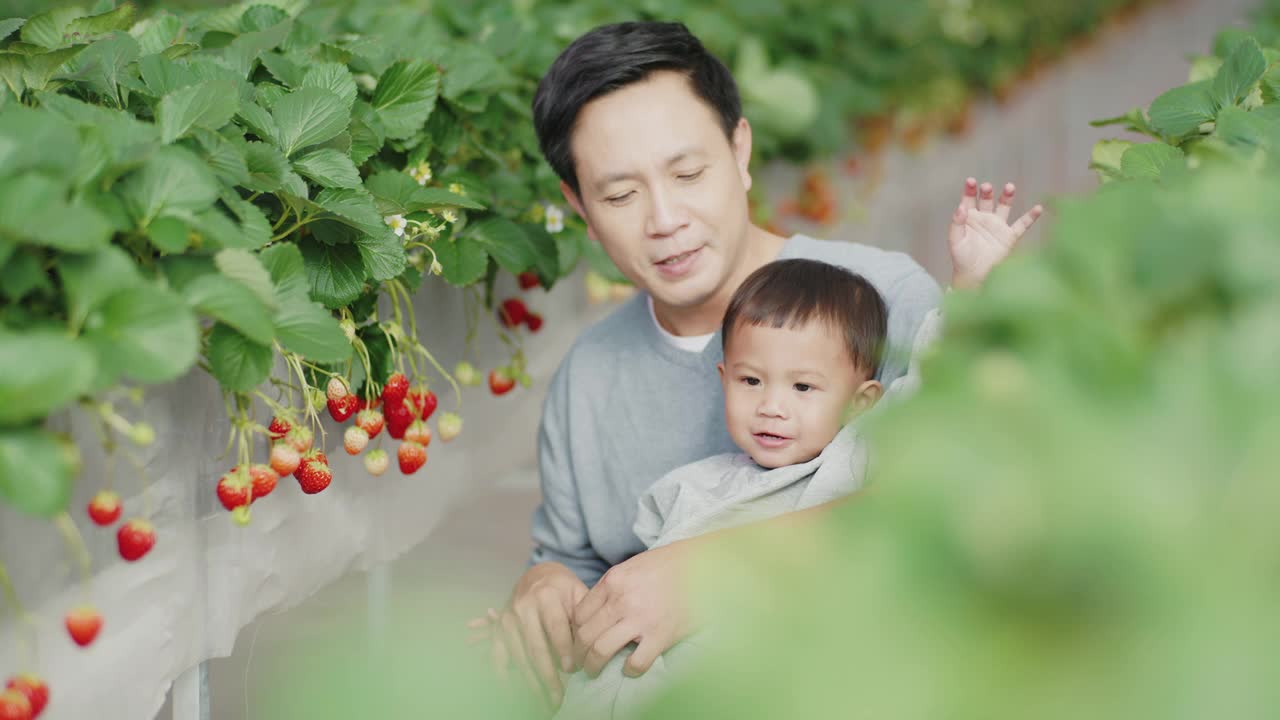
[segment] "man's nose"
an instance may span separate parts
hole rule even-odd
[[[649,236],[664,237],[674,234],[688,224],[688,213],[677,193],[671,188],[659,185],[654,188],[650,195],[650,202],[645,231]]]

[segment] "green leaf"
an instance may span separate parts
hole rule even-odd
[[[246,187],[254,181],[249,174],[243,141],[234,142],[224,138],[221,134],[201,129],[193,133],[199,143],[206,153],[205,158],[210,167],[224,186],[237,186]]]
[[[243,244],[232,246],[223,242],[224,247],[237,247],[245,249],[257,249],[269,243],[272,235],[271,227],[263,211],[252,203],[233,194],[223,197],[223,203],[228,206],[240,221],[240,227]]]
[[[0,51],[0,79],[9,90],[14,98],[21,98],[26,90],[25,78],[26,58],[15,53]],[[0,88],[0,98],[8,97],[3,93],[3,88]]]
[[[216,131],[233,118],[239,109],[239,97],[237,87],[233,82],[225,80],[212,80],[189,86],[165,95],[160,101],[156,113],[162,141],[167,144],[185,135],[192,127],[200,127]]]
[[[1119,124],[1124,125],[1128,130],[1151,136],[1158,139],[1158,133],[1149,123],[1145,110],[1139,107],[1135,107],[1123,115],[1089,122],[1092,127],[1101,127]]]
[[[244,187],[261,192],[274,192],[282,188],[286,174],[290,172],[290,166],[287,159],[275,146],[262,142],[247,142],[243,147],[245,154],[245,160],[250,180]]]
[[[1167,172],[1185,167],[1185,155],[1180,149],[1162,143],[1154,142],[1136,145],[1128,149],[1122,157],[1121,171],[1125,177],[1136,179],[1151,179],[1158,180]]]
[[[209,335],[207,355],[212,374],[225,391],[249,392],[268,379],[274,360],[274,353],[269,345],[257,343],[225,324],[217,323]]]
[[[30,173],[17,177],[0,179],[0,196],[5,199],[0,204],[0,236],[71,252],[88,252],[104,246],[112,235],[112,227],[106,218],[97,210],[79,200],[73,204],[66,201],[67,189],[58,182],[43,174]]]
[[[304,69],[282,54],[275,52],[268,52],[259,57],[260,61],[277,80],[290,87],[298,87],[301,83],[304,76]]]
[[[218,182],[212,171],[199,157],[186,148],[170,145],[156,150],[139,170],[124,180],[120,191],[138,226],[144,228],[164,211],[177,210],[193,213],[208,208],[218,197]]]
[[[178,90],[195,84],[201,81],[198,75],[185,63],[180,63],[159,54],[152,54],[142,57],[138,62],[139,75],[154,97],[163,97]]]
[[[75,445],[43,429],[24,428],[0,430],[0,497],[20,511],[33,516],[50,518],[66,510],[70,499],[73,481],[79,470],[79,457]]]
[[[250,75],[256,61],[262,53],[275,48],[287,37],[292,24],[288,21],[284,21],[263,30],[243,33],[238,36],[223,49],[222,62],[242,79]]]
[[[196,318],[185,302],[168,290],[148,285],[140,285],[122,290],[110,296],[90,317],[86,325],[86,338],[94,345],[102,375],[113,378],[123,375],[144,383],[159,383],[173,380],[185,372],[194,364],[198,349]]]
[[[63,334],[51,331],[38,331],[29,333],[7,334],[0,338],[0,425],[12,425],[41,419],[88,391],[96,373],[96,360],[93,353],[81,343]]]
[[[464,236],[456,239],[439,240],[432,244],[437,259],[443,267],[442,277],[451,284],[457,287],[465,287],[473,284],[484,276],[489,262],[489,256],[478,242]]]
[[[1180,139],[1197,131],[1202,124],[1213,121],[1218,108],[1214,101],[1208,80],[1175,88],[1160,95],[1152,104],[1149,111],[1150,123],[1156,130],[1174,140]]]
[[[515,274],[525,271],[535,264],[537,252],[533,244],[519,225],[500,217],[489,217],[464,229],[464,235],[480,245],[503,269]]]
[[[385,131],[372,108],[366,103],[359,101],[353,106],[353,118],[349,130],[352,140],[351,157],[357,166],[361,165],[380,150],[385,142]]]
[[[0,264],[0,293],[12,303],[18,302],[37,289],[47,289],[51,288],[48,276],[43,266],[42,258],[39,252],[31,249],[20,248],[8,260]]]
[[[237,117],[247,128],[262,140],[274,140],[278,135],[279,131],[274,120],[268,111],[255,103],[241,103]]]
[[[90,37],[118,31],[128,30],[132,25],[137,9],[131,4],[126,3],[110,11],[95,15],[75,19],[66,26],[64,32],[70,34],[78,33],[84,37]]]
[[[342,100],[331,91],[314,87],[302,87],[282,98],[270,112],[277,128],[276,141],[287,157],[292,155],[297,149],[325,141],[344,131],[350,120],[350,112]]]
[[[157,14],[143,19],[130,28],[130,32],[139,42],[140,50],[144,60],[148,56],[161,52],[174,43],[183,28],[183,24],[180,18],[172,14]]]
[[[561,264],[558,243],[551,233],[547,232],[543,225],[523,224],[522,228],[534,251],[534,259],[533,266],[541,277],[552,279],[558,277]]]
[[[51,49],[60,48],[70,43],[63,37],[67,25],[73,20],[84,15],[83,9],[73,6],[57,8],[32,17],[23,25],[20,37],[23,42],[39,45]]]
[[[303,87],[316,87],[331,91],[343,101],[348,109],[352,108],[357,96],[357,87],[350,71],[344,64],[332,62],[314,64],[308,68],[301,82]]]
[[[379,213],[371,195],[363,189],[326,188],[317,195],[315,202],[327,211],[348,224],[367,232],[374,231],[386,227],[382,217]]]
[[[342,331],[338,321],[330,312],[318,304],[310,301],[304,293],[301,297],[295,297],[283,304],[274,319],[276,336],[283,347],[289,351],[298,353],[312,361],[324,363],[345,361],[352,355],[352,348]]]
[[[0,175],[14,175],[38,169],[48,170],[60,175],[70,174],[77,165],[79,140],[76,128],[60,116],[21,106],[9,106],[0,112]]]
[[[221,274],[209,273],[196,278],[183,291],[186,300],[193,308],[234,328],[252,341],[269,346],[274,338],[274,328],[271,321],[271,314],[257,296],[243,284]]]
[[[302,258],[302,251],[292,243],[278,243],[258,253],[258,258],[271,275],[271,284],[276,288],[276,297],[282,306],[301,300],[310,300],[309,290],[312,281],[307,277],[307,267]]]
[[[1270,148],[1280,137],[1280,123],[1276,117],[1268,118],[1263,112],[1266,108],[1250,112],[1236,107],[1227,107],[1220,112],[1216,120],[1215,135],[1227,142],[1236,145],[1260,146]],[[1280,106],[1273,105],[1268,107],[1280,111]],[[1277,114],[1273,110],[1272,115]]]
[[[350,157],[336,150],[329,148],[321,148],[305,155],[294,161],[293,166],[298,173],[325,187],[340,188],[359,188],[361,184],[359,173]]]
[[[268,310],[274,311],[276,307],[275,289],[269,272],[257,255],[244,249],[226,249],[217,253],[214,258],[215,264],[221,273],[245,285]]]
[[[383,215],[406,214],[422,210],[445,208],[461,208],[475,210],[483,210],[484,206],[468,197],[457,195],[441,188],[419,186],[407,173],[387,170],[369,176],[365,182],[365,186],[378,202],[379,210]]]
[[[278,7],[266,4],[255,4],[246,9],[239,22],[239,29],[243,32],[253,32],[269,28],[285,20],[289,19],[289,15],[285,11]]]
[[[322,243],[307,240],[299,243],[310,282],[310,295],[328,308],[335,309],[351,303],[362,293],[367,272],[363,265],[359,248],[352,244],[330,246]]]
[[[1248,94],[1252,88],[1262,77],[1267,67],[1267,63],[1256,40],[1250,37],[1238,42],[1219,70],[1213,81],[1213,97],[1219,108],[1235,105]]]
[[[393,63],[380,77],[371,102],[385,128],[386,138],[399,139],[410,137],[424,125],[434,107],[439,91],[440,80],[439,73],[434,64],[421,60],[410,60]]]
[[[10,18],[0,22],[0,41],[6,38],[25,24],[26,20],[22,18]]]
[[[403,244],[390,228],[385,227],[380,231],[374,233],[362,232],[356,238],[355,243],[359,250],[360,256],[369,278],[375,281],[385,281],[399,276],[406,268],[406,256]]]
[[[190,229],[184,221],[176,217],[162,216],[152,221],[146,229],[148,237],[155,248],[166,254],[175,254],[184,251],[190,243]]]
[[[1095,143],[1089,168],[1098,171],[1101,181],[1105,182],[1122,177],[1121,165],[1123,154],[1135,144],[1131,141],[1117,140],[1103,140]]]
[[[64,65],[77,58],[91,46],[87,45],[78,45],[52,51],[44,54],[27,57],[24,62],[22,77],[28,89],[32,91],[41,91],[45,89],[54,75],[59,73]]]
[[[119,32],[106,38],[95,41],[68,63],[68,67],[72,74],[79,76],[80,82],[106,100],[108,105],[121,107],[127,104],[120,97],[118,89],[120,78],[140,56],[140,50],[137,42],[130,34]]]
[[[69,323],[72,328],[78,328],[82,326],[89,313],[115,292],[141,283],[136,264],[120,247],[108,245],[95,252],[86,254],[71,254],[61,257],[56,267],[66,295]]]

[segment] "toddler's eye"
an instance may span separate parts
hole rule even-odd
[[[744,376],[740,378],[740,381],[749,386],[756,386],[760,384],[760,380],[758,378],[750,376]]]
[[[803,393],[807,392],[812,389],[811,385],[803,383],[798,383],[794,385],[794,389],[799,392]]]

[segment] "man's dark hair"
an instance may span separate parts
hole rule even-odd
[[[742,324],[761,326],[798,328],[815,321],[823,322],[836,331],[843,330],[846,347],[855,367],[874,377],[877,373],[887,334],[887,308],[879,293],[865,278],[842,267],[807,259],[789,259],[769,263],[753,272],[739,287],[732,297],[723,321],[722,345],[726,350],[732,330]]]
[[[739,91],[730,71],[681,23],[649,22],[625,22],[598,27],[579,37],[558,56],[540,82],[533,101],[534,124],[543,154],[554,171],[577,195],[581,195],[571,150],[571,135],[581,108],[594,99],[645,79],[654,72],[667,70],[679,72],[687,78],[694,93],[709,105],[718,117],[723,130],[730,140],[742,113]]]

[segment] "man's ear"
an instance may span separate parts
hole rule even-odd
[[[732,147],[742,182],[745,190],[749,191],[753,183],[749,168],[753,142],[752,129],[747,119],[742,117],[733,131],[732,140]]]
[[[590,220],[584,211],[584,207],[580,198],[563,179],[560,183],[560,189],[566,202],[574,211],[586,224],[588,237],[593,241],[598,242],[597,238]]]

